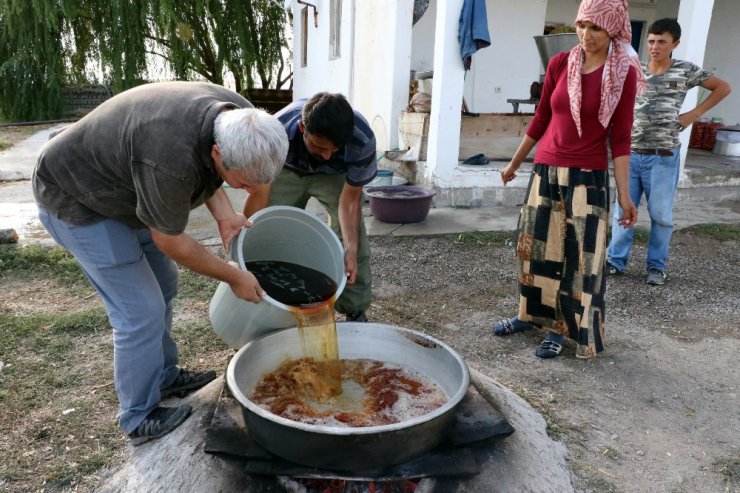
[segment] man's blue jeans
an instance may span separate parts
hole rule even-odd
[[[647,257],[647,270],[654,269],[665,271],[671,237],[673,229],[672,208],[679,177],[680,159],[680,148],[674,148],[672,156],[667,156],[640,154],[632,152],[630,162],[629,193],[634,204],[638,206],[644,192],[651,221]],[[623,228],[618,223],[618,219],[622,214],[622,210],[617,200],[615,204],[611,231],[612,235],[608,250],[608,262],[619,270],[624,270],[627,265],[632,246],[634,232],[633,228]]]
[[[178,270],[176,264],[156,247],[148,229],[134,229],[117,220],[105,220],[91,225],[77,226],[66,223],[40,207],[39,216],[42,223],[54,239],[74,255],[88,278],[103,300],[113,331],[114,353],[114,382],[120,405],[119,420],[121,429],[126,433],[131,433],[160,401],[160,389],[171,385],[179,373],[177,348],[171,337],[172,305],[178,287]]]

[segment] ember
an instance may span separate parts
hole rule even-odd
[[[377,481],[357,481],[333,479],[304,479],[299,481],[306,489],[307,493],[407,493],[415,491],[420,480]]]

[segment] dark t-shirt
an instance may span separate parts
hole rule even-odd
[[[110,99],[50,140],[40,151],[33,177],[33,191],[38,204],[64,221],[76,225],[90,224],[106,219],[116,219],[136,228],[150,227],[169,234],[181,234],[186,227],[190,211],[212,196],[222,183],[213,166],[211,150],[214,143],[213,130],[215,117],[225,109],[253,107],[248,101],[232,90],[214,84],[189,82],[168,82],[149,84],[128,90]]]

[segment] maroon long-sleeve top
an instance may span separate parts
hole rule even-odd
[[[631,132],[633,121],[633,111],[636,92],[636,73],[634,67],[630,67],[619,102],[613,114],[608,128],[604,128],[599,121],[598,116],[600,101],[603,66],[591,73],[582,75],[582,99],[581,114],[582,136],[579,137],[570,109],[570,100],[567,87],[567,66],[568,52],[563,52],[553,57],[548,65],[540,101],[534,116],[527,128],[526,134],[538,142],[534,162],[553,166],[574,167],[597,170],[608,169],[607,141],[611,147],[612,158],[630,154]]]

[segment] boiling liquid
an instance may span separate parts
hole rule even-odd
[[[254,261],[245,263],[248,270],[254,274],[261,286],[269,296],[289,306],[296,320],[300,334],[303,356],[318,362],[315,366],[296,376],[297,382],[303,389],[310,389],[315,399],[323,401],[342,393],[342,388],[333,300],[338,285],[331,278],[316,270],[296,264],[279,261]]]
[[[314,380],[305,377],[321,371],[316,367],[322,364],[308,357],[284,362],[273,372],[264,374],[249,399],[275,414],[291,420],[320,425],[356,427],[383,425],[400,422],[428,413],[442,406],[449,399],[444,391],[432,380],[404,367],[372,360],[339,360],[343,390],[341,395],[324,400],[316,400]]]

